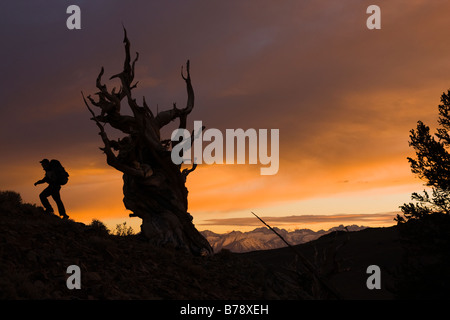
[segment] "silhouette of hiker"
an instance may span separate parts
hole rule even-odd
[[[56,169],[48,159],[44,159],[40,162],[45,172],[45,177],[33,184],[36,186],[43,183],[48,183],[48,187],[41,192],[39,196],[46,213],[55,213],[47,198],[51,196],[56,203],[58,208],[59,215],[64,219],[69,218],[65,211],[65,208],[62,202],[60,195],[61,183],[58,179]],[[58,161],[52,160],[53,163]]]

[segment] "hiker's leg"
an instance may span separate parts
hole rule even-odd
[[[65,208],[62,202],[60,195],[60,191],[61,187],[59,186],[53,186],[52,195],[52,197],[56,203],[58,208],[59,215],[62,216],[66,216]]]
[[[39,197],[41,201],[42,205],[43,205],[47,212],[53,212],[53,209],[49,202],[47,198],[52,194],[52,191],[49,185],[48,187],[43,190],[40,194]]]

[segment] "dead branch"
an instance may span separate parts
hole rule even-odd
[[[290,248],[299,259],[301,263],[305,266],[308,271],[319,284],[337,299],[340,299],[340,296],[332,286],[316,271],[314,267],[295,247],[290,244],[275,230],[262,219],[253,212],[250,212],[257,218],[273,232]]]

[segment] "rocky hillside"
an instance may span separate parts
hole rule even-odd
[[[12,192],[0,192],[0,299],[237,299],[298,299],[298,289],[277,279],[277,275],[260,264],[226,251],[209,257],[198,257],[170,248],[160,248],[152,246],[139,236],[115,236],[108,234],[103,224],[97,221],[87,225],[70,220],[62,220],[57,216],[44,214],[41,208],[28,204],[23,204],[19,194]],[[66,273],[69,265],[78,265],[81,271],[81,289],[67,289],[66,282],[71,273]]]
[[[340,299],[449,298],[450,269],[450,216],[434,216],[423,222],[414,222],[400,227],[382,228],[368,228],[357,232],[334,231],[315,240],[289,248],[256,251],[245,253],[235,253],[225,250],[208,257],[196,257],[172,248],[163,248],[152,246],[139,236],[118,236],[109,234],[101,222],[95,221],[88,225],[70,220],[62,220],[57,216],[44,214],[42,209],[33,205],[22,203],[20,195],[14,192],[0,192],[0,299],[144,299],[187,300],[245,300],[278,299],[282,300],[315,299],[335,299],[334,291]],[[381,289],[369,290],[366,284],[368,278],[367,267],[376,264],[381,270]],[[72,265],[79,266],[81,273],[81,289],[68,289],[66,283],[71,274],[67,274],[67,268]],[[298,253],[307,259],[323,283],[319,284],[301,262]]]
[[[220,252],[223,248],[234,252],[240,252],[240,253],[258,250],[265,250],[285,247],[286,245],[279,237],[266,227],[261,227],[249,232],[234,231],[223,234],[218,234],[208,230],[201,232],[209,242],[213,248],[214,252]],[[348,226],[339,225],[341,226],[331,228],[327,231],[323,230],[315,231],[308,229],[299,229],[290,232],[284,229],[274,228],[285,240],[292,245],[296,245],[308,242],[319,238],[322,236],[335,231],[359,231],[368,227],[354,225]]]

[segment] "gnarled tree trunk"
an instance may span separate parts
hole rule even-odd
[[[142,233],[152,242],[158,245],[170,245],[187,250],[195,254],[208,254],[213,252],[208,242],[196,229],[192,222],[192,216],[187,212],[188,206],[187,201],[188,191],[185,185],[187,175],[195,169],[196,165],[189,169],[181,170],[181,166],[173,163],[171,157],[171,150],[177,142],[162,139],[160,131],[162,127],[174,120],[179,119],[179,128],[186,129],[187,117],[194,107],[194,92],[191,82],[189,60],[186,65],[186,76],[181,69],[181,75],[186,84],[188,98],[185,108],[180,109],[174,104],[172,109],[160,112],[155,116],[147,105],[144,98],[141,107],[132,96],[132,90],[136,87],[137,82],[133,84],[135,64],[138,59],[138,52],[132,62],[130,56],[130,43],[124,28],[125,60],[122,72],[111,77],[120,79],[121,83],[120,89],[117,93],[115,87],[109,92],[106,85],[102,83],[103,67],[96,81],[96,86],[99,90],[97,102],[90,96],[86,97],[92,105],[101,108],[101,115],[96,115],[83,95],[84,101],[100,131],[104,146],[101,150],[106,154],[108,164],[123,173],[123,190],[125,207],[133,212],[130,216],[140,217],[143,221],[141,227]],[[116,141],[109,139],[105,130],[106,123],[127,135],[123,138]],[[131,110],[134,116],[121,114],[124,100]]]

